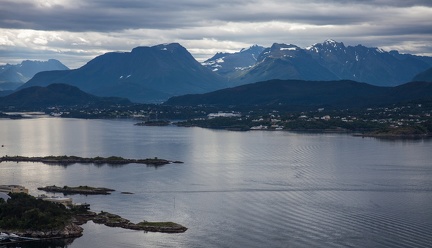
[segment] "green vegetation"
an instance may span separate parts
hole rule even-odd
[[[397,128],[383,128],[379,130],[364,134],[366,135],[364,136],[381,137],[383,136],[388,137],[418,137],[427,136],[429,133],[427,128],[423,126],[415,125],[417,126],[408,126]]]
[[[72,216],[70,211],[66,209],[63,205],[41,200],[29,195],[22,193],[17,193],[9,195],[12,197],[5,203],[0,203],[0,229],[17,230],[35,230],[42,231],[62,228],[70,222]]]

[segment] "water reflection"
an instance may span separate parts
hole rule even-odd
[[[74,241],[70,247],[208,247],[427,247],[432,241],[432,180],[432,144],[431,140],[415,141],[385,141],[340,134],[304,134],[284,132],[231,132],[192,128],[162,127],[136,127],[133,121],[77,120],[57,119],[53,122],[42,119],[26,120],[19,129],[14,121],[0,121],[0,134],[6,146],[0,151],[9,154],[40,156],[51,155],[72,155],[87,157],[116,155],[129,158],[158,157],[171,160],[182,160],[184,164],[163,166],[156,169],[135,164],[117,166],[82,164],[64,166],[24,163],[0,163],[0,181],[5,184],[24,184],[31,189],[32,194],[38,194],[36,187],[51,185],[86,185],[117,189],[110,196],[74,196],[74,202],[89,202],[93,211],[105,210],[122,216],[136,223],[145,219],[151,221],[173,221],[187,226],[190,230],[180,235],[146,233],[103,227],[88,223],[84,225],[84,236]],[[35,138],[35,132],[48,132],[50,125],[59,125],[39,148],[34,141],[24,142],[26,136]],[[134,192],[132,196],[120,192]]]

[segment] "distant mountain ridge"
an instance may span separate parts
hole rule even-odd
[[[19,64],[15,65],[7,64],[0,67],[0,90],[13,90],[17,88],[29,80],[37,73],[43,71],[66,70],[70,69],[59,61],[54,59],[51,59],[47,61],[38,61],[24,60]]]
[[[361,45],[353,46],[346,46],[341,42],[337,42],[333,40],[327,40],[322,43],[317,43],[304,49],[292,44],[281,44],[275,43],[270,47],[263,50],[257,59],[256,63],[239,72],[235,70],[227,71],[228,67],[224,67],[224,60],[220,60],[216,65],[220,68],[226,68],[222,73],[217,70],[215,72],[228,76],[232,85],[239,85],[274,79],[323,80],[352,80],[380,86],[394,86],[408,82],[417,74],[432,66],[432,57],[409,55],[411,54],[401,54],[396,51],[387,52],[378,48],[369,48]],[[215,67],[214,58],[212,63],[205,62],[204,65],[210,68]],[[223,54],[223,57],[228,58],[235,54]]]
[[[52,84],[46,87],[36,86],[28,87],[3,97],[0,97],[0,107],[5,107],[12,106],[16,108],[29,108],[42,107],[65,106],[83,106],[87,105],[98,106],[105,106],[115,104],[130,104],[129,100],[123,98],[107,97],[98,97],[84,92],[76,87],[64,84]]]
[[[160,102],[165,100],[172,96],[190,93],[202,93],[226,87],[225,79],[203,66],[193,58],[191,54],[183,47],[177,43],[172,43],[148,47],[136,47],[130,52],[112,52],[104,54],[95,58],[80,68],[74,70],[66,71],[44,72],[36,74],[32,79],[25,84],[22,88],[33,86],[45,86],[54,83],[63,83],[72,85],[78,87],[82,90],[100,96],[115,96],[128,98],[135,102]]]
[[[413,81],[431,82],[432,82],[432,67],[416,75],[412,80]]]
[[[170,105],[184,105],[188,106],[205,105],[214,105],[227,106],[234,105],[238,106],[247,105],[254,105],[261,106],[265,105],[276,106],[284,106],[288,108],[297,106],[303,108],[331,107],[332,108],[352,108],[395,103],[423,99],[432,100],[432,83],[420,82],[409,83],[393,87],[385,87],[375,86],[368,84],[345,80],[339,81],[314,81],[292,80],[270,80],[216,91],[204,94],[187,95],[170,98],[165,104]]]

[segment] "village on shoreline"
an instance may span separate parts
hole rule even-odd
[[[138,104],[130,106],[114,106],[102,108],[63,107],[59,106],[42,109],[24,109],[20,111],[37,111],[35,112],[10,112],[5,110],[0,114],[0,118],[11,118],[9,119],[48,117],[64,118],[103,119],[131,119],[136,120],[135,126],[161,126],[174,125],[184,127],[198,127],[214,129],[221,129],[235,131],[280,131],[303,132],[325,132],[350,133],[363,137],[392,138],[427,138],[432,136],[432,102],[428,101],[413,102],[365,108],[339,109],[325,107],[304,109],[287,109],[282,106],[176,106],[149,104]]]

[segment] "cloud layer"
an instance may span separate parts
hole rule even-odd
[[[369,46],[380,47],[387,50],[396,49],[403,52],[428,55],[432,55],[432,17],[432,0],[318,0],[309,1],[295,0],[291,1],[281,0],[221,0],[217,1],[185,0],[181,1],[161,0],[151,3],[139,0],[20,0],[2,0],[2,6],[0,10],[0,63],[17,63],[24,59],[40,59],[56,58],[73,68],[79,67],[96,56],[109,51],[128,51],[139,45],[152,45],[169,42],[179,42],[184,46],[199,60],[205,59],[220,51],[236,51],[254,44],[269,46],[274,42],[291,43],[304,47],[331,38],[349,45],[363,44]]]

